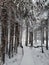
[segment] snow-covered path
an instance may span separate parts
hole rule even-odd
[[[41,52],[41,48],[36,48],[32,47],[31,49],[31,47],[27,47],[24,45],[23,44],[24,48],[24,54],[23,56],[21,51],[23,50],[20,48],[19,49],[19,53],[12,58],[11,59],[7,59],[5,65],[49,65],[49,50],[46,50],[44,46],[44,53]]]
[[[21,65],[34,65],[33,59],[32,56],[31,49],[29,47],[25,47],[24,45],[24,54],[23,61],[22,59]]]
[[[22,60],[21,65],[49,65],[49,50],[46,50],[45,46],[44,48],[44,53],[41,52],[41,48],[37,48],[25,47],[24,45],[24,55]]]

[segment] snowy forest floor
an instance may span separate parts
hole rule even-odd
[[[46,50],[44,46],[44,53],[41,53],[41,48],[36,48],[32,47],[34,48],[24,46],[24,55],[23,55],[21,50],[23,49],[20,49],[20,46],[19,49],[20,53],[19,51],[18,54],[14,56],[14,57],[10,59],[6,58],[6,61],[5,65],[49,65],[49,50]]]
[[[49,65],[49,50],[46,50],[45,43],[43,49],[44,49],[44,53],[42,53],[41,48],[41,47],[36,48],[34,47],[29,47],[29,44],[26,48],[24,41],[26,40],[23,40],[23,46],[24,48],[23,47],[24,53],[23,55],[22,50],[19,46],[18,49],[18,53],[16,55],[14,52],[14,57],[10,59],[9,59],[7,55],[6,56],[6,63],[3,65]],[[40,44],[36,44],[33,46],[42,45]],[[23,39],[24,39],[25,35],[24,35]],[[40,41],[37,42],[40,43]]]

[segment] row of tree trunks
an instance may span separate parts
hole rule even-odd
[[[12,55],[12,58],[14,54],[14,50],[17,54],[17,48],[19,44],[19,31],[20,33],[19,27],[19,23],[17,22],[16,24],[15,20],[16,22],[15,18],[16,14],[15,15],[13,8],[12,10],[12,5],[11,7],[8,7],[11,8],[8,13],[7,10],[9,9],[5,6],[3,5],[1,13],[1,33],[2,31],[1,35],[2,33],[1,38],[1,55],[2,59],[1,57],[3,65],[5,62],[5,53],[9,55],[9,57],[10,59]],[[10,36],[9,34],[10,38],[9,37],[10,41],[9,43],[8,38],[9,30],[10,28]],[[10,16],[9,25],[8,23],[8,17]],[[15,43],[13,43],[14,39],[14,34],[15,36]],[[9,28],[9,29],[7,28],[9,27],[7,26],[11,26]],[[10,12],[9,16],[8,14]],[[21,38],[21,40],[22,40],[22,39]]]
[[[13,9],[11,7],[11,15],[10,26],[10,39],[9,50],[9,58],[11,58],[11,55],[13,57],[14,45],[13,41],[14,43],[14,28],[15,16]]]
[[[16,52],[17,54],[17,48],[19,44],[19,32],[18,27],[19,27],[17,22],[15,25],[11,23],[10,26],[10,38],[9,51],[9,58],[11,58],[11,52],[12,54],[12,58],[13,56],[13,52]],[[14,34],[15,36],[15,43],[13,43],[14,39]]]
[[[41,29],[41,44],[42,54],[44,51],[43,50],[44,38],[44,26],[43,26],[41,21],[41,27],[42,25]],[[46,22],[46,48],[48,51],[48,19]]]
[[[11,56],[11,52],[12,54],[12,58],[13,56],[13,44],[14,32],[14,24],[11,23],[10,26],[10,39],[9,50],[9,59]],[[12,21],[11,20],[11,22],[12,22]]]

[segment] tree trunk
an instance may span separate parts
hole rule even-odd
[[[29,41],[29,42],[31,45],[32,48],[33,44],[33,32],[30,32]]]
[[[2,55],[2,60],[4,65],[5,61],[5,50],[6,40],[7,36],[6,33],[7,29],[6,31],[7,25],[7,11],[5,7],[3,7],[1,14],[2,19],[1,17],[1,24],[2,22],[1,26],[2,30],[1,41],[2,48],[1,49],[2,53],[1,51]]]
[[[43,45],[44,43],[44,26],[43,28]]]
[[[20,41],[20,48],[22,45],[22,26],[20,26],[19,30],[20,28],[20,38],[19,43]]]
[[[2,26],[2,39],[1,37],[2,45],[2,51],[1,49],[2,53],[2,59],[4,65],[5,62],[5,36],[4,32],[5,34],[5,29],[3,27],[5,26]]]
[[[27,23],[26,30],[26,41],[25,45],[28,46],[28,25]]]
[[[46,48],[48,51],[48,21],[46,21]]]
[[[18,27],[18,23],[16,23],[15,30],[15,50],[17,54],[17,48],[19,44],[19,34]]]
[[[8,25],[6,25],[6,32],[5,30],[6,34],[6,54],[8,54]]]
[[[44,53],[43,48],[43,33],[44,29],[42,25],[42,23],[41,21],[41,26],[42,26],[41,29],[41,45],[42,53]]]
[[[2,65],[2,61],[1,58],[2,60],[1,55],[1,44],[0,46],[0,65]]]
[[[37,42],[37,31],[34,31],[34,35],[35,45]]]
[[[9,50],[9,57],[9,59],[11,55],[12,55],[13,58],[13,46],[14,32],[14,23],[15,17],[14,12],[11,6],[11,15],[10,26],[10,39]],[[12,53],[12,54],[11,54],[10,53]]]
[[[14,24],[11,23],[10,26],[10,39],[9,50],[9,59],[11,55],[12,52],[12,58],[13,56],[13,43],[14,31]]]

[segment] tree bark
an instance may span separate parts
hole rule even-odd
[[[29,42],[31,45],[32,48],[33,44],[33,32],[30,32],[29,41]]]
[[[1,14],[1,18],[2,16],[1,21],[1,26],[2,30],[1,41],[2,48],[1,49],[2,57],[3,65],[5,62],[5,47],[7,43],[6,42],[7,35],[6,34],[7,29],[6,31],[7,25],[7,11],[5,7],[3,7]]]
[[[43,28],[43,45],[44,43],[44,26]]]
[[[19,44],[19,34],[18,27],[18,23],[16,23],[15,30],[15,50],[17,54],[17,48]]]
[[[46,48],[48,51],[48,21],[46,21]]]
[[[20,26],[19,30],[20,28],[20,38],[19,43],[20,41],[20,48],[22,45],[22,26]]]
[[[37,31],[34,32],[34,38],[36,44],[37,42]]]
[[[28,25],[27,23],[26,30],[26,41],[25,45],[28,46]]]
[[[43,33],[44,29],[42,25],[42,23],[41,21],[41,26],[42,26],[41,29],[41,45],[42,53],[44,53],[43,48]]]
[[[14,40],[14,20],[15,20],[15,15],[14,15],[14,12],[11,6],[11,20],[10,20],[10,44],[9,44],[9,59],[11,55],[12,55],[13,58],[13,40]],[[12,54],[11,54],[12,53]]]
[[[5,29],[6,35],[6,54],[8,54],[8,24],[6,24],[6,31]]]

